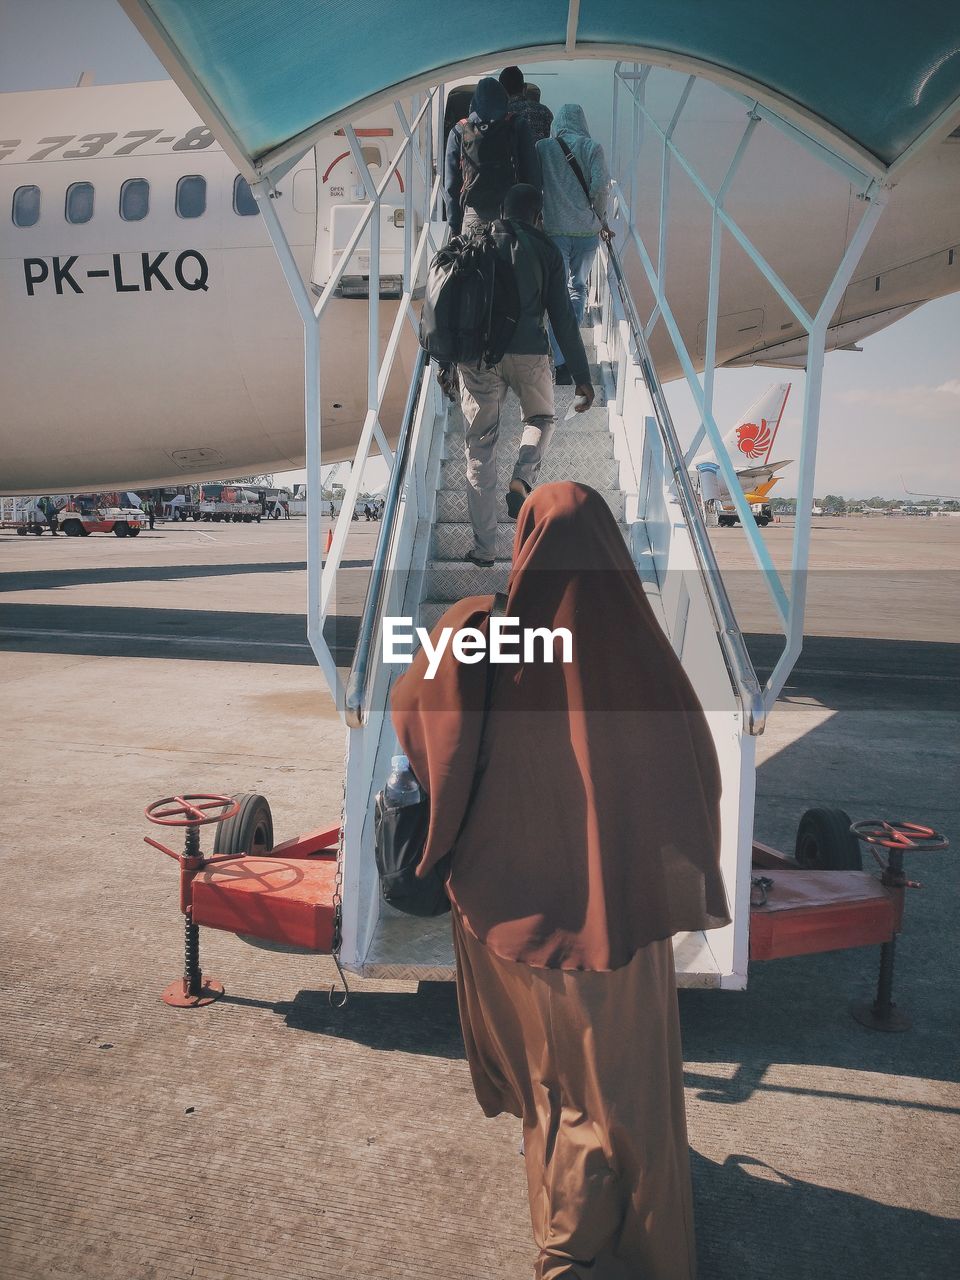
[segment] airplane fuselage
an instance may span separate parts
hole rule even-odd
[[[165,483],[300,467],[304,462],[302,328],[265,227],[233,165],[171,81],[3,94],[4,132],[0,150],[0,319],[4,331],[3,411],[0,429],[0,493],[29,493]],[[902,191],[898,187],[838,312],[829,345],[846,345],[960,285],[960,249],[955,240],[955,195],[960,175],[960,139],[947,139],[923,158]],[[305,281],[322,286],[362,206],[363,187],[343,137],[330,136],[281,180],[275,206]],[[820,186],[806,174],[802,202],[784,189],[735,211],[747,230],[758,234],[802,299],[813,296],[842,252],[853,195],[829,172]],[[336,298],[325,315],[321,339],[324,461],[351,457],[367,408],[367,306],[362,298]],[[717,361],[728,364],[802,362],[805,340],[751,264],[731,257],[724,267]],[[695,364],[703,355],[703,279],[709,223],[692,211],[671,242],[669,265],[677,320]],[[402,345],[381,417],[388,438],[396,434],[414,352],[412,333]],[[376,177],[400,142],[392,109],[357,124],[374,126],[363,147]],[[678,376],[679,363],[660,326],[652,344],[662,379]],[[725,128],[735,138],[742,122],[714,115],[703,121],[702,146],[709,151]],[[385,244],[398,235],[389,205],[402,203],[398,173],[388,183],[382,225]],[[551,87],[561,98],[577,99],[576,63],[570,63]],[[757,143],[758,163],[774,159],[779,143],[773,131]],[[384,301],[379,316],[384,341],[396,309]],[[800,235],[798,221],[826,228],[822,238]],[[627,270],[639,284],[639,267],[627,257]]]

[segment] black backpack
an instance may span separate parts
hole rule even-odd
[[[460,201],[463,209],[470,208],[481,211],[498,210],[507,192],[518,180],[518,165],[515,118],[511,113],[500,120],[489,122],[476,122],[466,119],[460,122],[461,136],[460,150],[462,181]]]
[[[416,868],[421,860],[429,831],[430,799],[424,792],[417,804],[396,808],[390,804],[384,789],[375,796],[375,856],[383,899],[395,909],[412,916],[431,917],[450,911],[450,901],[445,888],[450,869],[451,857],[449,853],[437,863],[426,878],[416,877]],[[481,739],[481,745],[486,725],[493,678],[493,669],[488,662]],[[504,617],[507,602],[506,594],[497,592],[490,610],[490,617]],[[475,777],[461,828],[465,823],[479,783]]]
[[[454,237],[436,254],[429,267],[419,328],[420,343],[427,354],[442,364],[457,363],[493,366],[501,360],[514,333],[520,316],[520,299],[512,264],[499,254],[489,226],[483,226],[468,237]],[[515,238],[516,233],[509,222],[499,223]]]

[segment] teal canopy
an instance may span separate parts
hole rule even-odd
[[[693,72],[742,90],[849,157],[854,155],[875,173],[887,171],[927,134],[947,124],[960,109],[960,3],[956,0],[630,0],[485,0],[481,5],[456,6],[442,0],[121,0],[122,5],[241,167],[269,172],[337,123],[405,87],[435,83],[475,68],[563,55],[627,58]]]

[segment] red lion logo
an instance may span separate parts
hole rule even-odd
[[[750,459],[755,459],[763,456],[770,447],[772,436],[766,419],[761,419],[760,425],[753,423],[745,423],[738,427],[736,431],[737,444],[740,451]]]

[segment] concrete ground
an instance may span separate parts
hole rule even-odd
[[[0,1276],[38,1277],[378,1280],[396,1276],[512,1280],[531,1274],[532,1250],[516,1121],[483,1119],[472,1094],[450,987],[363,982],[342,1013],[328,1004],[329,960],[277,954],[207,930],[202,939],[204,969],[226,981],[227,999],[204,1011],[177,1012],[159,1003],[158,992],[179,970],[182,927],[173,865],[143,844],[145,803],[181,789],[263,790],[282,838],[339,816],[344,733],[303,638],[304,524],[163,528],[134,540],[0,537],[0,683],[5,741],[4,952],[0,1062]],[[911,860],[924,889],[911,893],[898,954],[897,994],[916,1022],[907,1035],[872,1034],[848,1018],[846,1003],[874,986],[877,954],[857,950],[754,966],[746,993],[681,992],[687,1095],[702,1280],[807,1280],[811,1277],[944,1280],[960,1255],[960,1081],[958,1075],[957,857],[955,851]],[[904,814],[960,835],[957,760],[960,521],[823,521],[813,532],[810,641],[759,746],[757,837],[788,849],[805,807],[842,804],[854,818]],[[776,645],[736,531],[716,531],[722,562],[745,573],[734,589],[758,664],[772,665]],[[355,619],[376,527],[356,527],[339,612]],[[789,528],[772,525],[765,537],[784,564]]]

